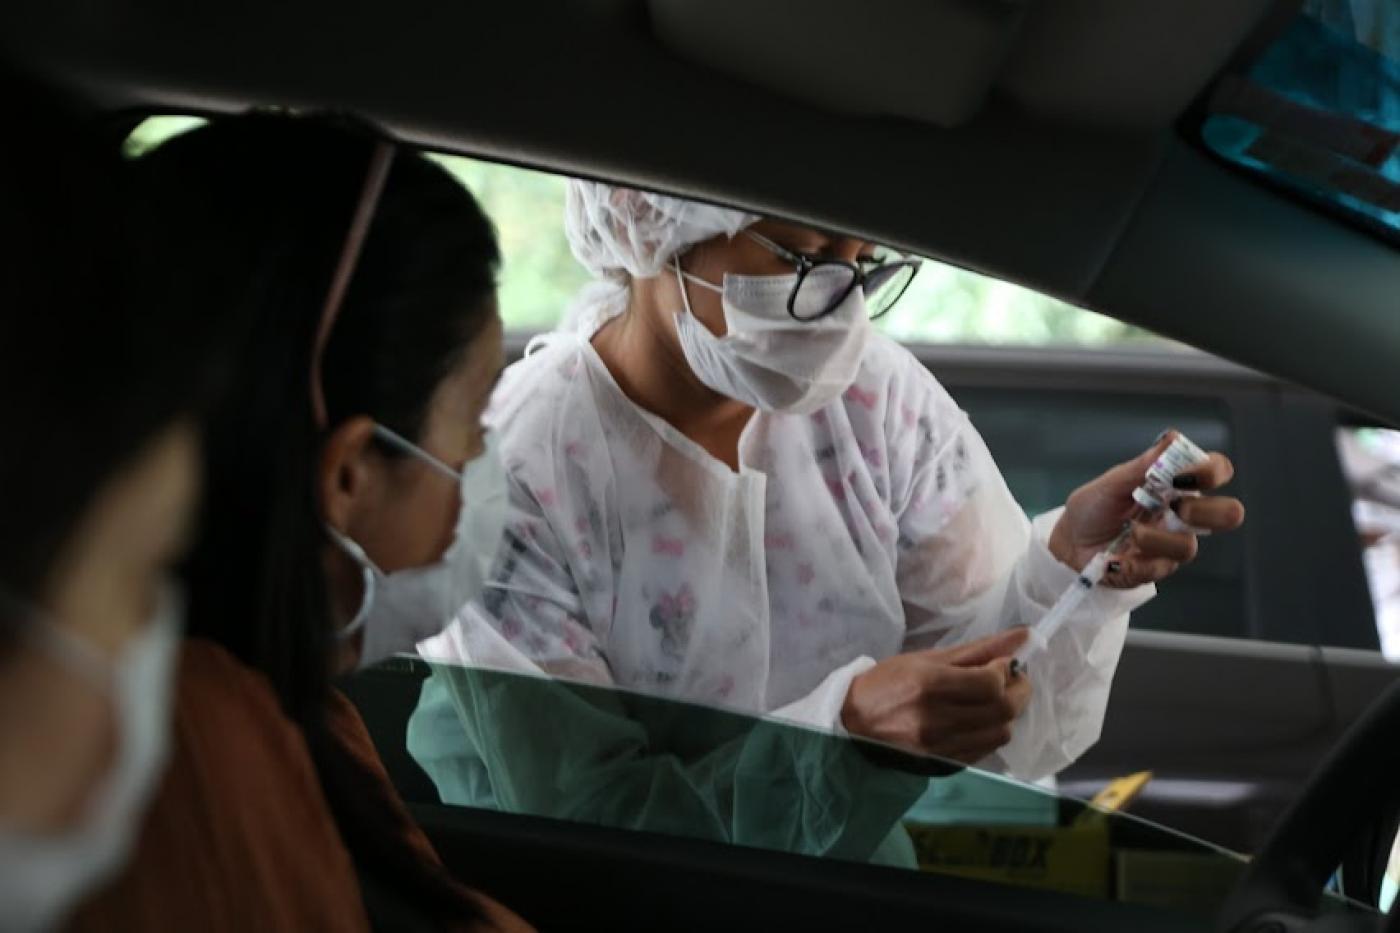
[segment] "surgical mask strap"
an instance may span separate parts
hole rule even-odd
[[[347,640],[364,627],[369,615],[369,610],[373,603],[375,594],[378,569],[359,545],[345,534],[327,524],[326,531],[339,546],[361,567],[362,573],[363,591],[359,608],[350,622],[336,632],[336,639],[342,641]]]
[[[672,263],[686,313],[695,318],[689,299],[686,282],[689,281],[718,293],[723,293],[722,287],[717,286],[686,271],[681,267],[679,256],[672,256]]]
[[[358,261],[396,152],[394,144],[381,140],[376,143],[351,223],[326,296],[313,346],[310,370],[310,387],[313,415],[317,427],[323,431],[330,425],[322,380],[322,358],[335,322],[341,310],[348,286]]]
[[[700,277],[688,272],[682,270],[681,274],[685,279],[706,289],[719,294],[723,294],[723,287],[710,282]]]
[[[23,627],[23,636],[58,661],[71,669],[75,669],[94,682],[110,687],[114,677],[112,664],[89,642],[47,618],[36,608],[0,589],[0,612],[18,619]]]
[[[326,524],[326,531],[332,538],[362,569],[363,592],[359,610],[349,623],[336,632],[337,639],[343,641],[352,637],[366,625],[375,597],[378,577],[383,574],[358,543],[331,525]],[[444,462],[419,446],[391,429],[376,423],[374,427],[374,434],[385,442],[419,459],[459,484],[463,483],[463,472],[454,469]]]

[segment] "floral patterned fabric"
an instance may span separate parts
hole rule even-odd
[[[486,591],[444,634],[419,646],[426,658],[474,665],[471,630],[488,627],[540,673],[782,717],[840,732],[840,708],[851,677],[899,651],[954,644],[1039,618],[1075,576],[1044,548],[1054,513],[1031,525],[1010,494],[985,445],[951,397],[908,351],[884,337],[872,337],[858,379],[843,396],[809,417],[757,412],[741,436],[737,473],[625,397],[586,338],[596,323],[573,334],[550,334],[543,347],[507,371],[490,415],[510,474],[510,510],[505,539]],[[1011,743],[991,765],[1030,779],[1051,774],[1096,741],[1130,611],[1154,593],[1148,587],[1126,593],[1097,591],[1036,662],[1034,697]]]

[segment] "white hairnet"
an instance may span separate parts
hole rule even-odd
[[[671,196],[572,178],[568,183],[565,213],[565,232],[574,256],[596,277],[618,280],[623,272],[637,279],[658,276],[673,256],[698,243],[723,233],[731,237],[760,219],[757,215]]]

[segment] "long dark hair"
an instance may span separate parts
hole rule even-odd
[[[329,735],[325,718],[333,671],[334,626],[322,558],[326,540],[314,486],[324,434],[314,422],[308,387],[312,347],[325,299],[369,165],[374,140],[366,133],[328,122],[254,116],[223,120],[173,139],[139,161],[155,209],[208,245],[206,305],[190,312],[244,316],[251,326],[229,398],[209,419],[206,435],[209,501],[201,534],[188,563],[190,633],[214,639],[268,678],[288,715],[302,727],[330,804],[366,888],[398,892],[402,901],[426,906],[428,915],[466,919],[474,909],[441,868],[424,862],[400,837],[386,807],[372,797],[370,778]],[[323,358],[323,383],[331,429],[351,416],[367,415],[408,438],[419,439],[431,397],[493,314],[499,253],[494,230],[470,194],[441,167],[421,156],[401,150],[395,160]]]
[[[106,481],[182,415],[196,415],[214,387],[224,323],[189,315],[186,308],[168,300],[176,278],[143,262],[157,253],[141,214],[124,211],[117,145],[98,134],[96,120],[72,102],[16,74],[0,71],[0,109],[5,111],[8,143],[0,149],[0,445],[0,485],[4,498],[0,553],[0,586],[10,598],[31,602],[40,596],[53,564],[83,513]]]

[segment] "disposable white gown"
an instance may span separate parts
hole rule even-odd
[[[424,657],[446,663],[527,670],[771,716],[839,733],[842,704],[853,677],[900,651],[951,646],[1040,618],[1076,576],[1045,548],[1057,511],[1029,522],[1012,497],[980,436],[950,396],[906,349],[873,334],[857,381],[845,394],[810,417],[756,412],[740,438],[737,473],[625,397],[590,344],[588,329],[550,336],[542,348],[508,370],[490,414],[511,478],[507,533],[487,590],[444,633],[419,645]],[[1154,595],[1151,586],[1129,591],[1097,590],[1031,663],[1032,697],[1007,746],[980,766],[1030,780],[1055,773],[1097,740],[1131,610]],[[447,723],[471,712],[439,684],[429,686],[410,726],[410,748],[449,800],[472,802],[464,778],[483,757],[481,721],[468,736]]]

